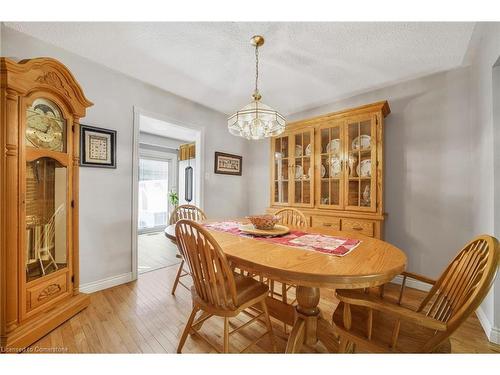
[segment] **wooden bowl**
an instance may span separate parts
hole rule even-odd
[[[256,229],[263,230],[268,230],[273,229],[276,223],[277,223],[279,219],[277,216],[273,215],[265,214],[267,215],[262,215],[248,216],[247,219],[253,224]]]

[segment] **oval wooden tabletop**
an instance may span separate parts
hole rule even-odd
[[[315,287],[326,287],[344,289],[361,288],[375,286],[388,282],[405,270],[407,262],[406,255],[398,248],[384,241],[349,232],[336,231],[326,228],[319,227],[305,228],[291,228],[312,233],[321,233],[346,238],[360,239],[361,243],[347,255],[341,257],[264,241],[213,230],[209,230],[220,245],[227,257],[237,265],[245,269],[279,281],[299,285]],[[165,230],[165,235],[175,241],[175,225],[170,225]],[[236,221],[247,222],[245,219]]]

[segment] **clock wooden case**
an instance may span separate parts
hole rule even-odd
[[[40,58],[16,62],[6,58],[0,58],[0,129],[0,143],[2,151],[0,157],[0,350],[19,351],[34,342],[88,305],[89,299],[87,295],[79,293],[78,216],[79,154],[79,119],[85,116],[86,108],[92,105],[85,97],[79,85],[69,70],[58,61],[48,58]]]
[[[291,123],[287,125],[287,130],[279,136],[271,138],[270,183],[270,197],[271,207],[267,210],[271,213],[283,207],[296,207],[304,213],[312,226],[325,226],[333,229],[361,233],[371,237],[382,238],[384,217],[383,200],[383,135],[384,119],[390,112],[387,100]]]

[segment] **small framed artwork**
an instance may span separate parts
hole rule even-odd
[[[215,152],[214,173],[218,174],[235,175],[242,176],[242,156],[230,154],[219,152]]]
[[[80,124],[80,165],[87,167],[116,168],[116,131]]]

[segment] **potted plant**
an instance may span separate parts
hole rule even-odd
[[[178,206],[179,201],[178,194],[177,192],[172,190],[172,191],[169,192],[168,196],[169,202],[174,208]]]

